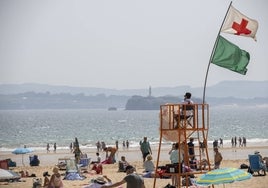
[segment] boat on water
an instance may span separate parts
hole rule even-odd
[[[110,107],[109,106],[108,111],[116,111],[118,109],[115,107]]]

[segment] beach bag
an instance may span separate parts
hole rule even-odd
[[[245,164],[241,164],[240,167],[240,169],[248,169],[249,167],[249,166]]]
[[[169,173],[178,173],[179,164],[166,164],[166,172]]]

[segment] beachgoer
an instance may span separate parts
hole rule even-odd
[[[220,140],[220,147],[223,147],[223,139],[222,138],[218,139]]]
[[[152,156],[151,155],[147,155],[146,160],[145,162],[144,160],[143,166],[144,168],[144,172],[148,172],[155,171],[155,167],[153,161],[152,160]]]
[[[214,140],[213,143],[213,148],[219,147],[218,146],[218,140]]]
[[[217,147],[215,148],[214,149],[214,169],[219,169],[220,167],[221,162],[223,158]]]
[[[182,144],[179,149],[179,144],[177,143],[175,143],[174,147],[170,153],[170,158],[171,164],[177,164],[181,167],[178,168],[180,168],[180,172],[182,172],[183,154],[184,156],[183,144]],[[171,175],[172,183],[173,186],[177,187],[179,182],[178,181],[178,177],[179,179],[178,175]]]
[[[194,103],[191,98],[192,94],[188,92],[186,92],[184,96],[184,98],[181,103],[183,104],[192,104]],[[185,109],[181,109],[182,111],[181,110],[181,115],[186,116],[186,117],[189,116],[193,115],[193,109],[192,107],[188,107],[185,105],[186,107]]]
[[[101,144],[98,140],[96,144],[97,150],[97,152],[99,152],[101,148]]]
[[[106,149],[106,145],[104,141],[101,142],[101,148],[103,152],[105,147]]]
[[[63,183],[61,179],[61,173],[60,175],[58,167],[54,167],[53,170],[53,174],[50,179],[48,186],[50,188],[50,187],[55,188],[63,188]]]
[[[267,168],[265,162],[264,164],[264,160],[262,156],[259,151],[255,151],[254,154],[259,156],[259,163],[264,172],[264,175],[266,175]]]
[[[54,145],[54,152],[56,152],[57,146],[55,142]]]
[[[50,146],[48,142],[47,144],[47,148],[46,146],[47,153],[50,152]]]
[[[123,149],[125,149],[126,145],[125,141],[122,142]]]
[[[127,150],[129,147],[129,141],[127,139],[126,144]]]
[[[43,173],[44,181],[43,186],[44,188],[48,188],[49,182],[50,181],[48,177],[50,176],[48,172],[47,171]]]
[[[193,140],[194,142],[194,138],[190,138],[190,141],[187,143],[188,147],[189,159],[194,160],[195,158],[195,154],[194,145]]]
[[[76,164],[79,164],[82,152],[81,151],[79,147],[75,147],[73,153],[74,153],[74,157],[75,157]]]
[[[70,151],[72,154],[73,150],[73,142],[71,142],[69,146]]]
[[[136,173],[135,172],[135,168],[132,166],[130,165],[126,167],[126,174],[127,174],[122,180],[111,185],[105,185],[101,187],[104,188],[108,188],[117,187],[126,183],[127,184],[126,187],[129,188],[145,188],[144,180],[141,176]]]
[[[200,148],[202,155],[206,154],[204,152],[205,147],[204,140],[202,143],[200,140]]]
[[[84,188],[100,188],[105,185],[111,185],[112,183],[111,179],[110,179],[105,175],[101,176],[100,176],[95,179],[91,180],[93,181],[88,185],[83,187]]]
[[[101,157],[99,153],[100,152],[96,152],[97,160],[95,161],[90,162],[93,164],[98,163],[96,164],[101,163]]]
[[[142,153],[143,159],[143,163],[145,160],[147,155],[150,154],[152,155],[152,152],[149,141],[147,141],[147,137],[144,137],[143,141],[140,141],[140,149]]]
[[[30,157],[30,166],[39,166],[40,162],[40,160],[39,160],[37,155],[33,155],[35,156]]]
[[[244,136],[242,142],[243,142],[243,146],[246,147],[246,138]]]
[[[106,151],[106,160],[101,163],[105,164],[112,164],[116,162],[115,158],[115,154],[117,151],[116,147],[106,147],[107,148],[104,148],[105,153]],[[110,154],[107,153],[111,152],[110,153]]]
[[[79,149],[79,142],[77,137],[75,137],[75,142],[73,144],[73,148],[74,148],[78,147]]]
[[[242,138],[240,137],[238,138],[239,146],[240,147],[242,147],[243,146],[242,142]]]
[[[126,160],[125,156],[121,156],[121,159],[118,164],[118,171],[121,172],[126,172],[126,167],[130,165],[129,164]]]
[[[102,170],[103,172],[103,167],[101,163],[94,163],[91,170],[92,170],[97,174],[102,174],[103,173]]]
[[[119,144],[118,140],[117,139],[115,143],[116,147],[117,151],[119,147],[118,144]]]

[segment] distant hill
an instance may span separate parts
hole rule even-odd
[[[152,88],[152,95],[149,95],[149,89],[131,90],[119,90],[96,88],[83,88],[63,86],[53,86],[38,84],[22,84],[20,85],[0,85],[0,109],[98,109],[107,109],[111,107],[120,108],[128,110],[158,110],[161,104],[170,103],[177,103],[182,100],[185,91],[190,91],[193,95],[192,99],[197,103],[202,103],[202,93],[203,89],[199,88],[192,88],[188,86],[180,86],[172,88]],[[247,82],[243,81],[239,82],[226,81],[207,88],[205,102],[213,106],[218,105],[231,105],[235,104],[240,105],[267,105],[268,103],[267,81],[263,82]]]
[[[91,95],[96,95],[103,94],[107,96],[113,95],[122,96],[132,96],[136,95],[141,96],[148,96],[148,92],[149,88],[139,89],[123,89],[119,90],[115,89],[100,88],[88,87],[82,87],[60,86],[49,85],[43,84],[28,83],[26,84],[0,84],[0,94],[15,94],[29,92],[44,93],[48,92],[51,94],[57,94],[66,93],[74,95],[78,94]],[[266,81],[224,81],[212,86],[206,88],[206,97],[225,97],[248,98],[256,98],[261,97],[268,98],[268,80]],[[158,87],[156,88],[152,87],[152,96],[156,97],[169,95],[174,96],[183,96],[186,91],[191,92],[195,97],[202,98],[203,94],[203,87],[179,86],[176,87]]]

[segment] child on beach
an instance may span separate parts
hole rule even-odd
[[[54,167],[52,171],[53,171],[53,174],[50,179],[48,186],[50,188],[63,188],[63,184],[61,178],[61,173],[60,175],[58,167]]]

